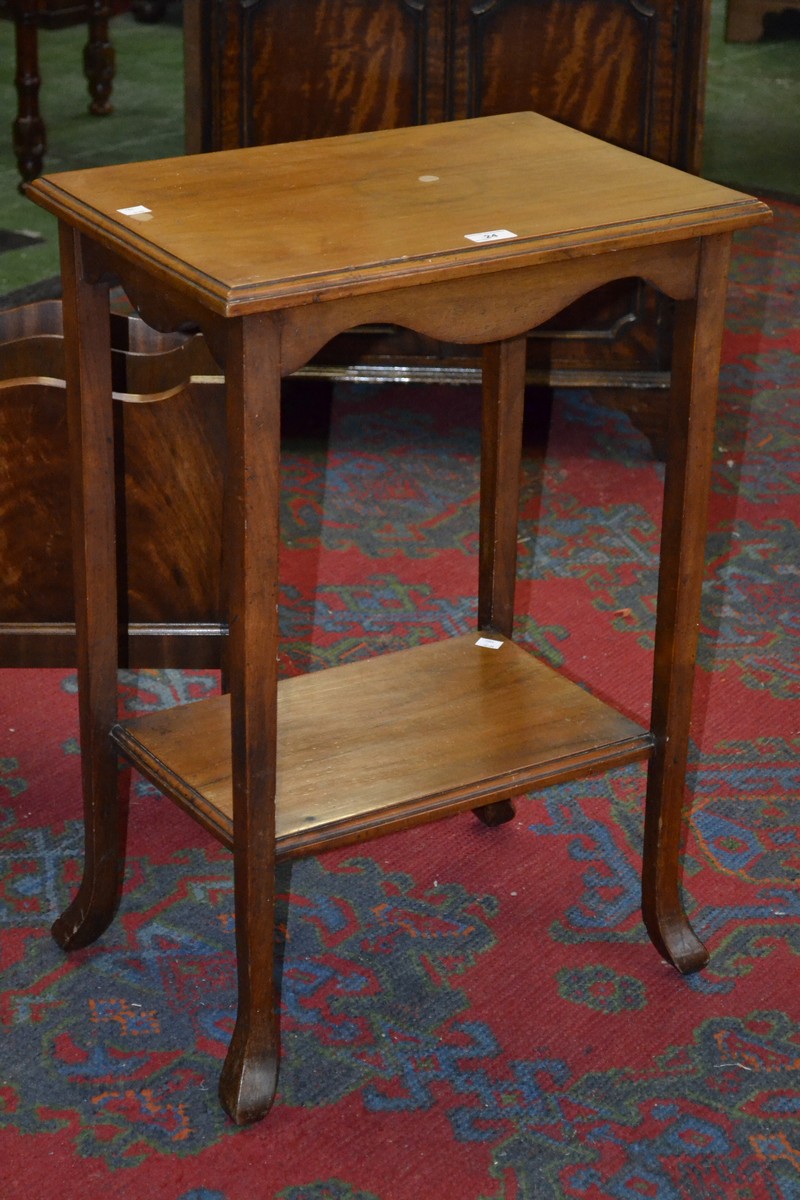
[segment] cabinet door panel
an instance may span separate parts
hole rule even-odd
[[[306,139],[443,120],[442,96],[442,22],[426,0],[385,0],[380,4],[365,4],[363,0],[261,0],[256,4],[203,5],[202,33],[210,106],[203,123],[202,149],[214,149]]]
[[[664,159],[668,157],[671,113],[672,75],[669,33],[674,5],[673,0],[648,4],[641,0],[513,0],[467,0],[458,35],[465,43],[457,57],[462,65],[453,95],[454,115],[473,116],[531,109],[633,150]]]

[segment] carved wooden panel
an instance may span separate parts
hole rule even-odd
[[[304,138],[531,108],[627,147],[681,165],[690,166],[702,90],[709,0],[251,0],[184,0],[188,94],[187,117],[190,148],[196,150]]]
[[[652,144],[669,120],[670,80],[659,88],[656,76],[658,41],[673,4],[661,2],[657,8],[638,0],[475,0],[462,0],[463,16],[458,26],[459,58],[468,68],[458,73],[460,86],[454,97],[454,115],[476,116],[531,109],[633,150],[652,155],[666,148]],[[668,106],[661,114],[656,108],[665,95]]]
[[[222,638],[221,521],[225,443],[224,391],[219,383],[188,381],[193,372],[206,376],[213,368],[201,340],[157,335],[133,320],[114,326],[119,349],[114,362],[115,387],[136,398],[116,400],[115,417],[122,519],[118,528],[119,576],[123,623],[132,625],[130,643],[121,652],[137,665],[218,665]],[[60,303],[47,302],[0,314],[0,577],[0,665],[63,666],[74,661],[74,613],[70,527],[69,463]],[[164,396],[153,404],[140,397]]]
[[[428,0],[384,0],[379,4],[366,4],[361,0],[244,0],[240,3],[205,4],[202,33],[208,70],[205,78],[207,131],[202,135],[203,147],[213,149],[303,139],[444,120],[440,98],[442,90],[442,5],[432,6]]]

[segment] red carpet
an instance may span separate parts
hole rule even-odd
[[[282,1071],[276,1105],[263,1124],[236,1131],[218,1109],[215,1089],[235,1004],[230,860],[204,833],[139,780],[133,790],[128,883],[119,918],[95,947],[65,958],[47,932],[79,878],[81,839],[74,677],[70,672],[0,671],[0,964],[0,1195],[12,1200],[506,1200],[640,1200],[796,1200],[800,1195],[800,974],[797,651],[800,209],[779,204],[775,223],[738,239],[730,295],[694,729],[694,813],[686,848],[686,896],[693,923],[713,954],[706,972],[684,980],[663,964],[646,939],[637,909],[644,770],[638,766],[520,800],[516,821],[492,832],[468,816],[298,863],[283,875]],[[478,395],[469,389],[340,388],[335,393],[328,437],[289,438],[286,450],[284,589],[285,671],[304,670],[469,629],[475,622]],[[575,392],[557,396],[546,454],[532,432],[527,445],[517,637],[639,719],[647,715],[661,470],[627,419]],[[124,679],[130,710],[166,704],[217,686],[213,676],[163,672]]]

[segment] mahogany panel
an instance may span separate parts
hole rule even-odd
[[[206,373],[211,363],[200,339],[158,335],[137,320],[115,319],[116,350],[114,356],[115,386],[130,398],[114,402],[119,510],[117,533],[122,624],[131,624],[131,646],[122,646],[122,658],[136,665],[219,665],[222,618],[220,591],[223,466],[225,451],[224,394],[220,383],[191,382],[192,368]],[[74,664],[74,612],[64,354],[60,303],[50,302],[0,314],[0,624],[0,665],[55,666]],[[132,398],[133,393],[166,396],[155,403]]]
[[[476,116],[529,108],[630,149],[666,159],[664,133],[669,130],[671,80],[657,81],[655,51],[659,23],[656,8],[621,0],[507,0],[462,0],[463,14],[459,29],[464,46],[461,57],[467,68],[464,90],[455,96],[454,115]],[[666,98],[666,113],[656,111]]]
[[[421,0],[384,0],[380,5],[364,4],[362,0],[266,0],[258,5],[214,5],[205,7],[203,33],[208,70],[200,85],[208,90],[204,107],[210,132],[202,133],[202,148],[218,149],[311,138],[417,124],[441,118],[435,95],[441,88],[442,64],[436,50],[441,38],[441,10],[433,10]],[[190,128],[197,115],[196,97],[189,113]],[[197,139],[189,136],[190,148],[198,150]]]

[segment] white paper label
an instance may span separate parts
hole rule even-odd
[[[135,216],[147,214],[152,211],[144,205],[136,205],[116,210],[122,215],[131,216]]]
[[[476,243],[483,243],[516,238],[518,235],[506,229],[498,229],[465,235],[466,238]]]
[[[497,650],[503,646],[503,641],[491,639],[484,637],[480,637],[475,643],[477,647],[489,648]]]

